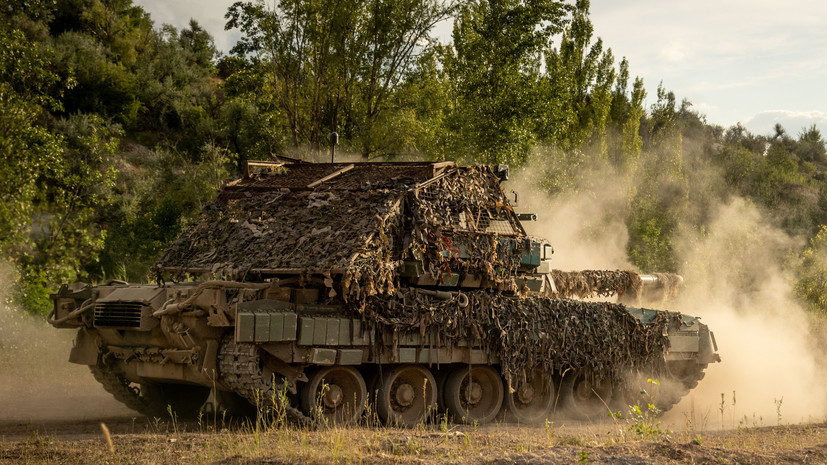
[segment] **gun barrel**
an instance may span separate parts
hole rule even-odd
[[[669,284],[676,285],[682,285],[684,282],[684,278],[680,275],[668,273],[659,274],[643,274],[639,275],[642,282],[646,285],[665,285]]]

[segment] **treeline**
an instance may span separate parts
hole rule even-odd
[[[367,160],[422,159],[538,166],[543,173],[541,187],[554,196],[598,187],[588,184],[594,173],[607,172],[628,185],[626,206],[618,212],[629,231],[628,257],[642,271],[681,271],[674,242],[681,224],[703,229],[709,222],[709,206],[733,196],[746,197],[768,212],[775,224],[789,233],[812,238],[810,246],[787,265],[798,275],[798,295],[814,309],[827,312],[827,260],[825,141],[814,126],[792,136],[778,125],[773,135],[755,136],[739,126],[724,128],[712,125],[662,86],[647,109],[643,81],[597,37],[589,18],[589,2],[467,0],[456,3],[440,0],[288,0],[236,3],[226,12],[227,28],[241,31],[241,39],[226,57],[217,53],[212,37],[194,21],[182,30],[166,25],[157,27],[145,11],[128,0],[12,0],[0,9],[0,177],[0,252],[14,264],[19,277],[16,299],[35,313],[48,309],[48,292],[63,281],[120,279],[143,281],[153,260],[226,179],[237,176],[245,160],[283,155],[309,158],[328,150],[330,132],[340,133],[342,148]],[[435,24],[454,18],[451,45],[434,40]]]

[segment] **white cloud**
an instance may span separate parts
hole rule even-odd
[[[767,110],[759,113],[745,119],[741,122],[749,131],[758,134],[771,134],[775,125],[779,123],[784,127],[788,134],[795,136],[803,129],[815,125],[821,132],[825,136],[827,136],[827,113],[820,111]]]
[[[149,12],[157,28],[162,24],[170,24],[180,29],[188,26],[190,19],[194,19],[214,37],[216,47],[225,54],[231,49],[240,36],[238,31],[224,31],[225,22],[224,15],[235,0],[134,0],[135,4],[140,6]]]
[[[658,52],[658,56],[661,60],[672,63],[676,63],[683,62],[689,56],[688,52],[683,44],[678,42],[672,42]]]
[[[713,111],[718,110],[718,106],[710,104],[706,102],[702,102],[694,103],[693,101],[692,108],[695,110],[703,114],[708,114]]]

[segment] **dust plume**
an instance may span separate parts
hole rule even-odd
[[[706,235],[687,233],[679,243],[678,250],[684,264],[682,271],[686,279],[686,287],[673,305],[675,310],[701,317],[715,334],[723,362],[709,366],[705,380],[673,411],[680,412],[697,427],[704,427],[696,423],[706,418],[711,424],[726,428],[823,420],[827,411],[827,396],[824,390],[827,375],[816,351],[817,340],[806,313],[793,297],[793,278],[783,267],[784,261],[804,243],[771,226],[755,206],[739,198],[716,208]]]
[[[771,223],[758,207],[741,199],[712,203],[704,213],[708,223],[703,230],[692,224],[680,225],[676,248],[685,285],[677,299],[670,302],[667,309],[701,317],[715,334],[722,362],[711,364],[699,385],[662,419],[673,429],[691,428],[700,429],[769,425],[807,421],[823,421],[827,412],[827,395],[824,390],[827,374],[816,347],[816,337],[808,315],[795,300],[793,293],[794,278],[784,268],[784,263],[796,254],[804,243],[802,239],[790,237]],[[588,189],[574,189],[575,193],[550,197],[538,189],[540,168],[530,166],[515,173],[514,180],[506,184],[506,189],[520,192],[518,211],[537,213],[538,221],[526,224],[528,232],[548,239],[555,249],[552,267],[559,269],[633,269],[626,256],[627,229],[624,221],[632,188],[623,177],[608,172],[590,177]]]
[[[32,317],[10,304],[9,297],[14,275],[12,267],[0,261],[0,421],[60,420],[98,418],[102,416],[129,415],[139,415],[117,402],[95,381],[87,367],[68,363],[68,355],[73,343],[75,331],[54,329],[41,318]]]
[[[554,248],[553,267],[561,270],[604,269],[631,269],[625,250],[628,234],[624,219],[626,200],[622,183],[610,181],[611,176],[603,176],[603,181],[598,193],[588,190],[583,190],[573,194],[566,193],[551,197],[536,188],[542,181],[543,171],[532,164],[513,173],[513,180],[505,182],[506,191],[515,191],[518,200],[516,210],[521,213],[536,213],[537,221],[523,223],[527,233],[548,240]]]

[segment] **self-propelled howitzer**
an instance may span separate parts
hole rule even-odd
[[[387,424],[415,425],[440,411],[457,421],[484,423],[501,414],[527,424],[560,414],[590,417],[632,401],[640,391],[640,379],[657,379],[662,389],[648,397],[666,410],[701,379],[706,364],[719,360],[711,331],[696,318],[665,311],[636,308],[650,294],[668,295],[682,280],[674,275],[642,275],[629,271],[564,272],[550,269],[551,246],[527,235],[499,183],[505,170],[445,163],[255,163],[262,171],[228,184],[160,258],[154,268],[157,284],[64,285],[55,295],[50,321],[55,327],[79,329],[69,361],[89,366],[102,385],[124,404],[147,415],[161,415],[169,405],[181,414],[191,414],[205,406],[236,411],[279,404],[295,421],[357,422],[368,403]],[[632,306],[592,298],[615,296]]]

